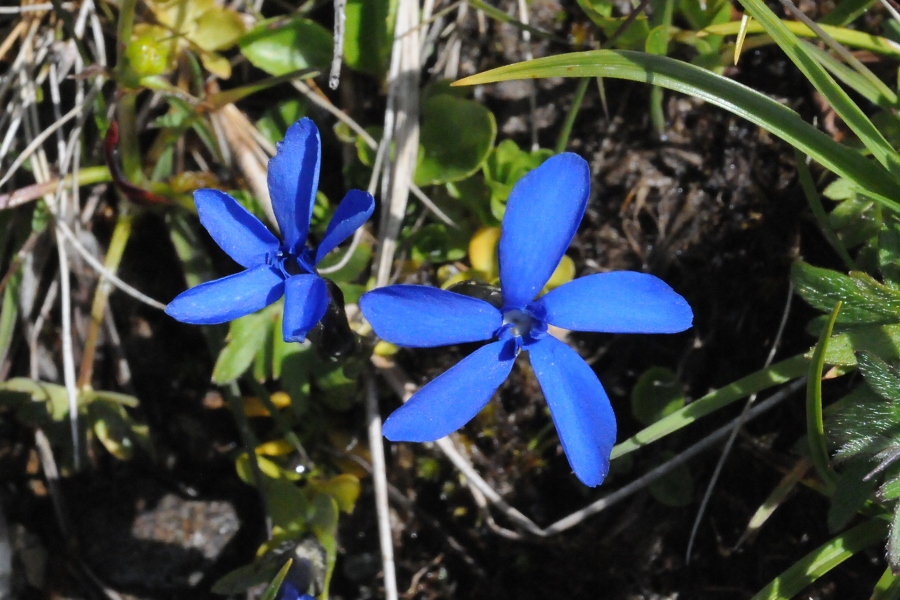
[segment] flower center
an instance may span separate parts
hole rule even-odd
[[[315,274],[314,259],[313,250],[305,246],[301,253],[297,254],[282,246],[275,254],[270,254],[267,258],[267,263],[271,266],[279,270],[286,279],[294,275],[305,274]]]
[[[517,347],[521,348],[540,339],[547,333],[547,325],[541,317],[528,307],[523,309],[515,308],[502,309],[503,323],[498,334],[499,339],[507,339],[511,338],[515,340]]]

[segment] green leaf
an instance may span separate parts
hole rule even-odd
[[[45,415],[54,421],[68,420],[69,409],[67,392],[64,386],[19,377],[0,383],[0,392],[16,392],[29,395],[32,401],[41,406],[42,410],[46,410]]]
[[[459,260],[466,256],[470,234],[467,230],[452,228],[442,223],[432,223],[419,229],[405,241],[411,246],[411,258],[416,261],[420,261],[435,264]]]
[[[2,304],[0,304],[0,364],[3,364],[11,348],[13,336],[15,331],[18,313],[18,295],[22,277],[20,269],[10,277],[3,293]]]
[[[900,401],[900,370],[895,366],[889,365],[879,357],[869,352],[862,352],[857,355],[858,366],[866,382],[874,391],[887,400],[894,402]]]
[[[644,429],[613,448],[610,459],[615,459],[634,451],[668,435],[692,423],[696,420],[736,401],[774,386],[782,384],[806,374],[810,362],[804,356],[798,355],[756,372],[708,394],[701,398]]]
[[[433,185],[464,179],[478,170],[487,157],[493,145],[497,130],[495,118],[489,110],[479,103],[446,94],[431,96],[423,105],[420,138],[420,159],[414,178],[417,185]]]
[[[217,6],[213,6],[201,14],[196,20],[196,27],[193,32],[190,39],[204,50],[209,51],[223,50],[233,46],[246,31],[246,27],[240,14],[234,10],[226,9]]]
[[[298,120],[307,114],[308,108],[306,101],[300,98],[292,98],[269,106],[264,112],[262,117],[256,123],[258,129],[273,145],[284,139],[287,129]]]
[[[752,600],[788,600],[798,594],[806,587],[858,552],[884,538],[887,533],[887,525],[883,520],[875,519],[855,527],[829,541],[796,562],[772,581],[762,590],[753,596]]]
[[[694,499],[694,483],[689,468],[683,463],[662,477],[649,484],[649,490],[654,499],[666,506],[677,508],[688,506]],[[661,460],[668,460],[674,457],[673,453],[664,451],[661,455]]]
[[[284,580],[288,573],[293,562],[293,559],[288,559],[264,592],[260,600],[275,600],[279,590]]]
[[[863,478],[873,469],[869,460],[855,460],[849,462],[844,469],[838,475],[828,514],[828,525],[829,531],[834,532],[844,528],[853,518],[871,496],[877,486],[876,482],[871,479],[867,481]]]
[[[340,474],[326,481],[314,484],[317,489],[322,493],[330,495],[336,502],[339,509],[348,514],[352,513],[361,491],[359,479],[355,476],[350,474]]]
[[[597,77],[625,79],[648,83],[689,94],[726,109],[762,127],[791,144],[830,170],[854,182],[882,204],[900,212],[900,204],[893,198],[900,198],[900,185],[887,171],[857,152],[834,141],[830,137],[804,121],[794,111],[756,91],[703,69],[666,57],[626,51],[601,50],[552,56],[498,68],[463,79],[454,85],[473,85],[518,79],[552,77]]]
[[[844,303],[837,323],[846,324],[859,324],[892,323],[900,322],[900,292],[888,288],[864,273],[852,271],[850,275],[844,275],[832,270],[814,267],[799,260],[792,267],[791,276],[797,291],[808,303],[819,310],[830,311],[838,300]]]
[[[682,408],[685,403],[684,391],[674,372],[664,367],[652,367],[641,375],[634,387],[631,396],[632,414],[644,425],[650,425]]]
[[[372,256],[372,246],[370,242],[364,240],[360,242],[354,252],[345,265],[338,270],[324,275],[329,279],[337,283],[344,282],[352,282],[358,279],[366,269]],[[347,245],[326,256],[317,266],[318,269],[326,269],[337,264],[344,259],[349,248]]]
[[[242,317],[231,322],[227,342],[217,358],[211,380],[219,385],[236,380],[248,369],[253,362],[255,356],[264,349],[267,337],[273,326],[273,316],[271,310],[268,309]]]
[[[338,505],[335,499],[330,495],[326,493],[319,493],[314,496],[309,504],[307,511],[307,523],[310,529],[315,533],[317,537],[333,537],[336,532],[339,515]]]
[[[499,143],[493,150],[482,168],[487,186],[490,188],[490,209],[493,216],[498,222],[502,219],[505,212],[505,206],[512,188],[526,173],[539,166],[554,154],[550,149],[539,149],[532,152],[523,150],[510,138]],[[491,223],[483,221],[486,225]]]
[[[825,355],[825,363],[833,365],[847,367],[857,366],[856,352],[868,351],[888,361],[900,360],[900,325],[867,325],[853,328],[832,337]]]
[[[883,225],[880,232],[878,243],[879,268],[886,284],[893,289],[900,289],[900,220],[893,213],[885,216]]]
[[[253,65],[272,75],[284,75],[293,71],[309,68],[321,70],[329,66],[332,56],[332,38],[331,33],[315,22],[302,18],[294,18],[287,21],[272,19],[261,22],[239,40],[240,50]]]
[[[344,63],[351,68],[381,78],[386,73],[393,39],[393,21],[391,17],[396,11],[397,0],[348,0],[345,9]]]
[[[896,600],[900,599],[900,577],[894,575],[889,566],[884,572],[882,576],[876,584],[870,600]]]
[[[891,523],[886,552],[889,565],[892,571],[896,572],[900,571],[900,503],[895,508]]]
[[[88,415],[93,425],[93,430],[104,447],[110,454],[120,460],[130,460],[133,456],[137,439],[133,439],[136,425],[129,415],[125,412],[124,407],[120,404],[103,400],[94,400],[88,404]]]
[[[871,459],[891,446],[900,434],[900,405],[888,402],[879,396],[867,385],[862,385],[839,401],[840,408],[832,412],[829,416],[827,432],[832,444],[840,447],[835,453],[835,460],[851,460],[855,458]]]

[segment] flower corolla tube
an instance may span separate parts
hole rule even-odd
[[[359,300],[362,311],[378,336],[389,342],[408,347],[429,347],[492,340],[426,385],[385,420],[383,431],[388,440],[424,442],[439,439],[462,427],[482,409],[509,374],[519,351],[527,351],[556,427],[563,450],[576,476],[589,487],[599,485],[608,473],[610,454],[616,438],[616,421],[608,397],[591,367],[570,346],[548,334],[548,325],[575,331],[617,333],[676,333],[690,328],[693,318],[690,305],[658,277],[638,272],[613,272],[593,274],[572,280],[544,295],[539,295],[571,242],[582,219],[590,192],[590,173],[587,161],[570,152],[552,157],[523,177],[513,188],[506,207],[499,244],[499,264],[502,301],[500,309],[482,299],[421,285],[394,285],[370,291]]]
[[[321,320],[329,305],[328,284],[316,273],[316,267],[325,256],[365,223],[374,210],[374,199],[368,192],[351,189],[338,206],[317,248],[307,244],[310,222],[318,186],[321,158],[321,143],[318,129],[310,119],[304,118],[291,126],[268,165],[268,187],[274,212],[283,240],[279,240],[267,227],[229,195],[214,189],[199,189],[193,195],[201,223],[220,247],[245,270],[236,274],[201,284],[180,294],[167,306],[166,313],[180,321],[196,324],[212,324],[226,322],[262,309],[284,296],[283,339],[289,342],[302,342],[310,330]]]

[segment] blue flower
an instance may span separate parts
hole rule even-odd
[[[305,593],[301,594],[298,588],[290,581],[286,578],[278,590],[275,600],[316,600],[313,596]]]
[[[201,223],[220,247],[246,270],[236,274],[201,284],[182,293],[167,306],[166,313],[180,321],[196,324],[210,324],[226,322],[259,310],[285,296],[283,335],[285,341],[301,341],[325,314],[329,301],[326,282],[316,273],[316,265],[367,220],[374,210],[374,198],[362,190],[350,190],[337,208],[317,249],[306,244],[318,185],[321,159],[321,145],[318,129],[311,120],[304,118],[291,126],[269,162],[268,185],[274,213],[283,237],[282,243],[258,220],[229,195],[214,189],[196,190],[194,197]]]
[[[590,173],[585,159],[567,152],[551,158],[517,182],[510,195],[502,225],[499,252],[502,309],[479,299],[426,286],[396,285],[374,290],[361,297],[361,310],[381,339],[403,346],[430,347],[494,339],[426,385],[384,422],[384,435],[391,441],[434,441],[460,428],[484,407],[511,371],[517,352],[526,350],[548,405],[563,448],[575,475],[588,486],[600,485],[608,471],[610,454],[616,438],[615,417],[608,398],[592,368],[571,348],[547,333],[549,325],[576,331],[619,333],[676,333],[691,327],[693,316],[688,303],[659,278],[638,272],[609,272],[580,277],[536,299],[569,245],[583,216],[589,195]]]

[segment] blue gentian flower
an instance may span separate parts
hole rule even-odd
[[[616,438],[615,417],[608,398],[593,370],[572,348],[548,334],[548,325],[576,331],[619,333],[676,333],[691,327],[693,316],[688,303],[665,283],[652,275],[634,272],[609,272],[580,277],[536,299],[567,249],[583,216],[589,195],[590,174],[587,162],[576,154],[566,153],[552,157],[518,181],[510,194],[502,224],[499,251],[502,309],[476,298],[426,286],[396,285],[373,290],[362,297],[359,306],[377,334],[384,340],[403,346],[426,347],[492,340],[422,388],[384,422],[383,433],[391,441],[434,441],[462,427],[484,407],[510,372],[518,351],[528,351],[531,364],[544,393],[565,454],[576,476],[589,487],[599,485],[608,472],[610,454]]]
[[[166,313],[180,321],[196,324],[210,324],[226,322],[259,310],[285,296],[283,327],[283,340],[300,342],[325,314],[329,301],[326,282],[316,273],[316,265],[369,218],[374,210],[374,199],[369,193],[359,190],[350,190],[337,208],[317,249],[306,244],[319,180],[321,153],[320,132],[311,120],[304,118],[291,126],[268,165],[268,186],[274,213],[283,237],[281,242],[255,217],[230,196],[218,190],[202,189],[195,192],[194,199],[202,224],[221,248],[246,270],[236,274],[201,284],[182,293],[167,306]]]
[[[305,593],[301,593],[299,590],[289,579],[285,578],[276,595],[274,600],[316,600],[313,596]]]

